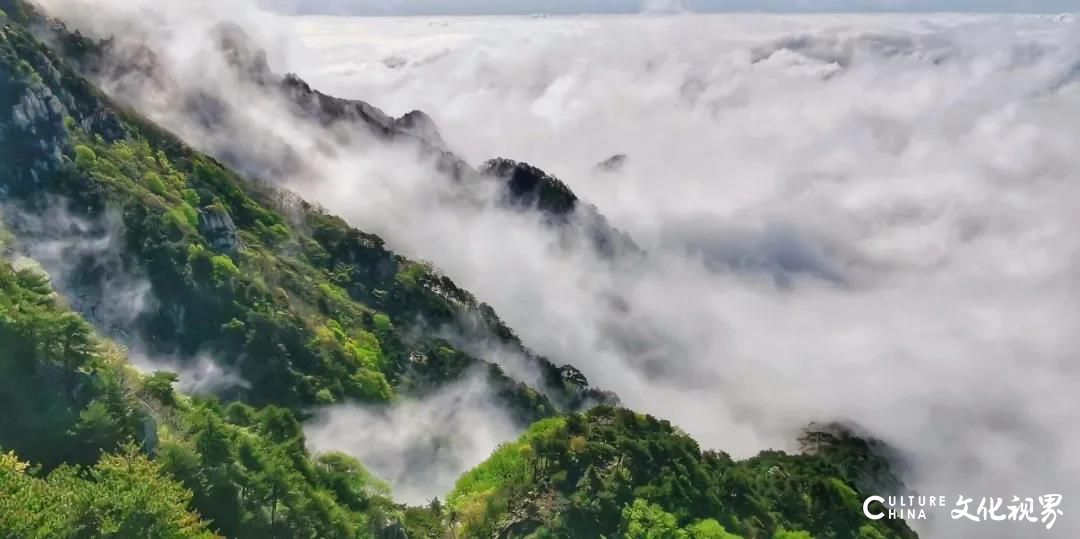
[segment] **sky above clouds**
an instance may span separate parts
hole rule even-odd
[[[1047,13],[1080,11],[1080,0],[258,0],[262,6],[279,11],[294,13],[374,15],[488,14],[559,13],[634,13],[644,11],[681,11],[704,12],[747,11],[804,12],[885,12],[898,11],[921,12],[1024,12]]]

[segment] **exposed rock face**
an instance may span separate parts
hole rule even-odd
[[[445,149],[446,146],[436,125],[430,116],[419,110],[414,110],[395,120],[395,127],[403,133],[415,136],[441,149]]]
[[[595,165],[595,170],[602,172],[620,172],[625,166],[629,157],[624,154],[616,154]]]
[[[615,393],[592,387],[586,377],[581,371],[569,364],[558,367],[550,365],[544,367],[545,384],[550,388],[557,388],[561,391],[550,396],[566,409],[587,409],[596,405],[619,405],[620,399]]]
[[[568,384],[579,389],[584,389],[589,387],[588,381],[584,374],[574,367],[570,365],[565,365],[559,369],[559,370],[562,381],[564,384]]]
[[[199,210],[199,232],[207,238],[214,249],[223,252],[234,252],[239,243],[237,235],[237,229],[230,215],[222,208],[218,206],[209,206]]]
[[[14,158],[18,160],[27,159],[34,161],[29,166],[30,178],[35,181],[39,174],[60,164],[64,144],[62,134],[64,130],[63,122],[68,113],[67,109],[50,89],[39,81],[32,81],[18,96],[18,100],[10,109],[10,122],[0,121],[0,141],[10,141],[12,146],[22,146],[26,149]]]
[[[0,107],[0,141],[4,142],[0,152],[0,196],[8,196],[19,190],[32,188],[43,174],[58,167],[67,150],[66,122],[74,122],[79,125],[94,129],[110,142],[124,133],[117,122],[103,114],[100,103],[94,96],[94,91],[85,84],[73,84],[66,86],[59,83],[68,75],[59,68],[53,55],[37,45],[28,41],[8,26],[0,26]],[[0,25],[6,22],[0,17]]]
[[[418,141],[425,151],[445,153],[446,146],[434,121],[425,113],[415,110],[395,119],[378,108],[364,101],[338,98],[325,94],[314,89],[296,74],[287,74],[276,83],[289,100],[297,104],[302,115],[316,119],[321,123],[328,126],[339,124],[353,124],[362,126],[378,137],[386,139],[412,139]]]
[[[393,135],[395,120],[379,109],[363,101],[336,98],[315,90],[305,81],[295,74],[287,74],[279,82],[281,90],[308,115],[327,125],[339,122],[361,122],[378,135]]]
[[[34,124],[41,122],[63,117],[67,112],[64,106],[48,87],[41,85],[34,85],[26,89],[20,101],[12,108],[12,120],[18,128],[33,131]]]
[[[142,444],[144,450],[151,455],[156,455],[159,445],[158,428],[158,424],[152,413],[153,411],[146,407],[146,414],[142,419]]]

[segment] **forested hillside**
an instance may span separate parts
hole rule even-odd
[[[65,308],[42,275],[33,269],[16,270],[7,262],[0,264],[0,400],[9,410],[0,421],[0,443],[6,452],[0,457],[0,525],[5,537],[243,537],[367,537],[404,528],[408,512],[387,499],[387,486],[370,476],[358,461],[342,454],[311,455],[306,452],[300,423],[292,412],[274,405],[256,409],[237,401],[225,406],[216,400],[194,400],[173,391],[174,376],[166,372],[143,376],[127,365],[123,349],[94,336],[91,326]],[[424,508],[407,511],[428,520]]]
[[[743,462],[707,451],[666,422],[617,408],[617,396],[592,387],[580,371],[533,354],[490,308],[429,265],[393,254],[379,237],[359,231],[314,205],[243,176],[106,97],[68,63],[83,39],[20,0],[0,0],[0,326],[0,536],[9,537],[748,537],[914,537],[902,521],[865,522],[859,504],[862,487],[896,487],[875,446],[844,434],[821,435],[813,455],[794,456],[771,452]],[[445,501],[414,508],[394,502],[389,487],[353,458],[340,453],[312,454],[301,424],[315,408],[344,402],[383,403],[412,399],[477,373],[491,385],[499,402],[527,432],[460,479]],[[129,361],[134,353],[187,365],[208,359],[237,380],[200,395],[184,395],[171,372],[139,372]],[[454,334],[482,340],[521,360],[509,369],[467,353],[447,337]]]

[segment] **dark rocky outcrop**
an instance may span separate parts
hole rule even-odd
[[[445,149],[446,146],[437,127],[432,118],[422,111],[414,110],[397,119],[394,124],[398,131],[415,136],[439,148]]]
[[[573,212],[578,203],[578,198],[564,182],[527,163],[499,158],[488,161],[481,169],[482,173],[495,176],[505,181],[507,202],[518,207],[534,207],[550,216],[564,218]]]
[[[624,154],[616,154],[602,161],[595,166],[595,169],[600,172],[621,172],[626,165],[628,160],[628,156]]]
[[[627,234],[611,226],[595,206],[581,201],[566,184],[557,178],[530,164],[501,158],[488,161],[481,169],[481,173],[497,178],[506,183],[505,201],[508,205],[526,210],[536,210],[543,214],[547,223],[563,231],[577,226],[597,252],[608,259],[618,256],[639,256],[644,253]]]
[[[224,252],[234,252],[238,245],[237,228],[228,212],[219,206],[209,206],[200,210],[198,216],[198,230],[209,241],[211,246],[216,250]]]
[[[33,188],[44,174],[54,170],[61,164],[62,155],[68,150],[66,121],[98,133],[107,141],[119,140],[125,133],[120,124],[112,115],[105,113],[96,90],[84,83],[65,85],[59,84],[69,76],[66,66],[25,34],[3,26],[0,30],[0,53],[4,58],[0,63],[0,146],[0,195],[11,194],[15,191]],[[20,2],[5,9],[17,9],[26,17]]]

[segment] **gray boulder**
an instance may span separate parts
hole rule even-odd
[[[237,229],[231,217],[224,208],[216,205],[199,209],[199,223],[198,230],[208,241],[215,250],[226,252],[234,252],[239,243],[237,235]]]

